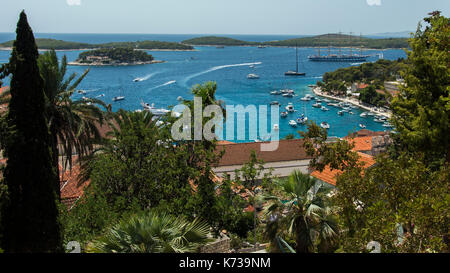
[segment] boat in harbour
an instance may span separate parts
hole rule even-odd
[[[362,112],[364,113],[360,114],[360,117],[364,117],[363,118],[367,117],[368,113],[367,115],[367,112]]]
[[[294,107],[292,103],[289,103],[285,108],[287,112],[294,112],[295,111]]]
[[[282,118],[286,118],[288,116],[288,112],[283,111],[283,112],[280,113],[280,114]]]
[[[344,112],[343,111],[339,111],[338,114],[338,115],[343,116],[344,114]]]
[[[302,116],[298,118],[296,122],[299,124],[307,124],[305,123],[309,120],[308,119],[303,113]]]
[[[141,101],[141,105],[145,111],[150,111],[153,115],[157,116],[161,116],[171,112],[171,111],[166,109],[160,108],[162,109],[155,108],[154,104],[144,103],[146,102]]]
[[[279,91],[278,90],[277,92],[276,90],[269,93],[272,95],[279,95],[283,93]]]
[[[323,111],[329,111],[329,109],[324,106],[322,106],[321,109]]]
[[[250,74],[246,77],[249,79],[259,79],[260,78],[259,75],[255,74]]]
[[[316,103],[312,105],[312,107],[319,108],[323,107],[322,106],[320,103]]]
[[[277,101],[274,101],[270,102],[270,105],[279,105],[281,104]]]
[[[117,96],[112,99],[114,102],[125,100],[125,97],[123,96]]]
[[[296,45],[296,69],[295,71],[291,71],[291,70],[287,72],[285,72],[285,76],[304,76],[307,74],[304,72],[299,72],[298,69],[298,48]]]
[[[362,124],[359,124],[359,127],[363,129],[366,129],[366,125]]]
[[[293,127],[297,127],[297,122],[294,120],[290,120],[289,123],[289,125]]]
[[[330,125],[326,122],[322,122],[321,125],[322,128],[325,129],[330,129]]]

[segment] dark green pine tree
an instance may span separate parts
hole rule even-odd
[[[8,199],[2,209],[1,220],[3,234],[2,239],[2,248],[7,252],[25,253],[32,252],[57,252],[62,250],[60,228],[58,220],[57,193],[54,185],[58,183],[58,179],[56,170],[52,163],[51,139],[46,119],[44,115],[45,98],[42,81],[37,64],[38,52],[33,33],[27,21],[26,13],[21,12],[16,32],[17,36],[8,67],[8,71],[12,76],[10,89],[11,97],[7,122],[10,132],[7,137],[5,145],[5,155],[8,159],[4,174],[5,183],[8,188]]]

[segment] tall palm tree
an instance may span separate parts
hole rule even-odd
[[[105,235],[89,244],[87,248],[87,252],[100,253],[183,253],[196,252],[198,248],[208,242],[209,226],[204,222],[197,219],[191,222],[180,216],[176,217],[162,212],[152,210],[135,215],[122,221],[107,231]]]
[[[73,101],[72,96],[80,83],[85,78],[89,71],[87,69],[78,79],[76,72],[66,78],[67,66],[67,59],[64,55],[60,65],[55,51],[51,50],[39,56],[38,63],[41,76],[44,82],[44,90],[47,100],[46,99],[45,113],[50,131],[52,136],[53,157],[54,165],[59,171],[59,161],[61,158],[63,169],[72,168],[72,155],[76,154],[81,158],[87,155],[93,151],[93,140],[100,139],[100,134],[98,130],[98,125],[103,123],[104,113],[97,105],[108,108],[102,101],[94,99],[89,99]],[[9,102],[9,92],[4,92],[0,97],[0,103],[5,103]],[[59,185],[54,186],[58,188],[57,192],[59,192]]]
[[[280,191],[279,196],[271,195],[267,195],[263,196],[263,200],[267,202],[265,210],[269,222],[267,226],[271,229],[267,232],[273,242],[279,241],[277,237],[281,237],[284,231],[295,239],[296,243],[295,249],[297,253],[305,253],[314,252],[318,247],[322,250],[332,243],[336,237],[338,232],[337,225],[331,208],[326,205],[326,195],[330,191],[326,189],[316,179],[295,170],[288,179],[277,181]],[[273,231],[274,226],[279,231]]]

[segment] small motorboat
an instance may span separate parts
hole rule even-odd
[[[304,101],[309,101],[312,99],[308,97],[304,97],[299,100]]]
[[[355,114],[351,111],[349,111],[349,114],[353,115]]]
[[[320,103],[316,103],[312,105],[312,107],[319,108],[323,107],[322,106]]]
[[[322,122],[321,125],[322,128],[325,129],[330,129],[330,125],[326,122]]]
[[[114,102],[125,100],[125,97],[123,96],[117,96],[112,99]]]
[[[285,110],[286,108],[287,112],[294,112],[295,111],[294,107],[292,103],[290,103],[286,106]]]
[[[289,125],[293,127],[297,127],[297,122],[294,120],[290,120],[289,123]]]
[[[364,113],[360,114],[360,117],[364,117],[363,118],[367,117],[367,112],[362,112]]]
[[[277,101],[274,101],[270,102],[270,105],[279,105],[281,104]]]
[[[255,74],[250,74],[246,77],[249,79],[259,79],[260,78],[259,75]]]
[[[134,82],[140,82],[144,80],[141,78],[137,78],[132,81]]]
[[[359,127],[363,129],[366,129],[366,125],[362,124],[359,124]]]
[[[329,109],[324,106],[322,106],[321,109],[323,111],[329,111]]]
[[[304,116],[304,115],[303,113],[301,117],[297,119],[297,123],[300,124],[306,124],[306,123],[308,120],[308,118]]]
[[[281,112],[281,114],[280,114],[282,118],[286,118],[288,116],[288,112]]]
[[[273,91],[269,93],[272,95],[279,95],[283,93],[279,91],[278,91]]]
[[[86,91],[84,90],[78,90],[77,93],[80,94],[86,94]]]
[[[343,116],[344,112],[343,111],[339,111],[338,114],[338,115]]]
[[[292,93],[286,93],[281,96],[285,97],[292,97],[295,95]]]

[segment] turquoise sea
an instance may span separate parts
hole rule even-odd
[[[386,130],[381,123],[376,123],[370,118],[360,118],[362,110],[354,109],[354,116],[347,113],[343,116],[336,115],[339,109],[327,105],[330,111],[324,112],[311,106],[315,101],[303,102],[299,99],[306,94],[312,94],[308,85],[317,83],[325,72],[333,71],[339,68],[359,64],[341,63],[326,63],[308,62],[307,56],[316,53],[314,48],[299,48],[300,69],[308,74],[304,77],[285,77],[284,72],[295,69],[295,48],[287,48],[227,47],[221,49],[214,47],[197,47],[195,52],[182,52],[148,51],[158,60],[163,60],[167,63],[124,67],[91,67],[90,72],[79,88],[88,91],[85,97],[97,97],[104,94],[103,101],[112,104],[114,110],[121,108],[129,110],[141,109],[140,100],[150,103],[154,103],[157,108],[176,105],[178,96],[188,99],[192,97],[190,89],[193,85],[213,80],[218,84],[217,98],[225,101],[226,105],[266,105],[275,100],[281,103],[280,112],[291,101],[298,112],[291,114],[285,119],[280,119],[280,138],[304,129],[304,125],[293,128],[288,124],[289,120],[297,118],[304,111],[309,118],[319,123],[326,121],[330,124],[329,135],[341,137],[360,129],[358,124],[363,123],[371,130],[378,131]],[[176,35],[72,34],[37,34],[36,36],[79,42],[98,43],[121,41],[152,40],[179,41],[202,35]],[[403,50],[368,50],[363,53],[373,56],[367,61],[377,61],[381,52],[385,59],[392,60],[407,56]],[[293,38],[291,36],[254,35],[226,35],[234,38],[251,41],[267,41]],[[269,95],[270,90],[286,88],[294,89],[297,96],[291,98]],[[67,55],[69,61],[75,60],[81,51],[59,51],[58,56]],[[0,63],[8,62],[10,51],[0,51]],[[0,33],[0,42],[13,39],[15,35],[8,33]],[[68,72],[82,73],[87,67],[71,66]],[[113,103],[112,98],[119,95],[127,97],[124,101]],[[249,73],[259,74],[260,79],[254,80],[246,79]],[[136,78],[145,78],[140,82],[132,82]],[[74,94],[75,99],[80,99],[82,95]],[[255,63],[254,68],[250,67],[251,63]],[[250,141],[247,134],[245,141]]]

